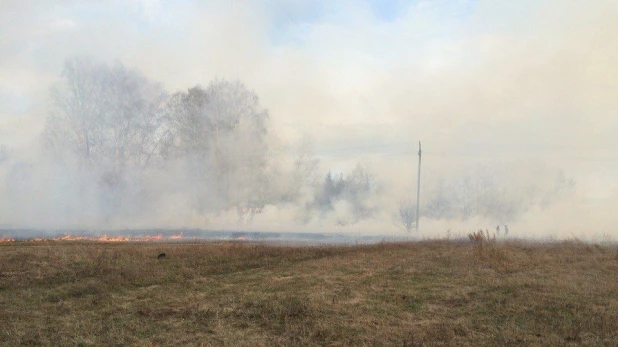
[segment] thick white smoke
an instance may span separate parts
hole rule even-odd
[[[33,4],[5,0],[0,6],[0,145],[0,225],[53,228],[70,226],[99,228],[160,227],[194,227],[214,229],[340,231],[367,233],[404,234],[393,222],[400,200],[416,198],[416,142],[423,141],[422,235],[429,236],[508,224],[512,234],[524,237],[587,237],[618,236],[613,208],[618,202],[618,159],[616,155],[618,71],[617,59],[618,7],[614,1],[497,1],[375,2],[342,1],[334,5],[327,1],[209,2],[112,1],[104,3],[64,1]],[[261,213],[240,216],[234,206],[221,207],[217,189],[190,176],[186,160],[173,155],[142,172],[127,171],[121,190],[111,191],[100,182],[105,173],[97,169],[85,173],[77,163],[61,164],[46,152],[40,136],[51,113],[50,87],[59,81],[65,59],[83,55],[112,66],[118,62],[150,81],[159,81],[168,95],[219,80],[242,82],[259,97],[260,105],[269,112],[268,164],[260,168],[268,181],[238,169],[232,179],[239,183],[236,198],[257,186],[264,203]],[[359,162],[373,175],[375,184],[368,196],[358,196],[345,189],[326,209],[316,206],[327,172],[347,180]],[[294,175],[296,155],[304,134],[313,139],[313,158],[320,163],[301,188]],[[207,214],[196,209],[196,202],[206,196],[215,206],[206,206]],[[368,215],[358,219],[359,210]]]

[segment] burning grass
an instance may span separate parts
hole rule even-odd
[[[96,243],[80,241],[8,242],[0,246],[0,344],[5,345],[295,345],[570,345],[618,345],[618,253],[615,248],[584,244],[578,241],[547,244],[489,241],[481,241],[459,242],[434,241],[347,247],[302,247],[261,245],[246,243]],[[168,256],[158,261],[157,255],[163,252]]]
[[[100,236],[82,235],[73,235],[67,234],[67,235],[43,238],[39,237],[33,238],[28,238],[21,240],[4,235],[0,237],[0,243],[5,243],[21,241],[30,242],[68,241],[78,241],[101,242],[154,242],[177,241],[188,241],[192,240],[196,241],[200,238],[192,237],[188,237],[180,233],[173,235],[154,234],[152,235],[128,235],[124,236],[122,235],[112,236],[104,235]]]

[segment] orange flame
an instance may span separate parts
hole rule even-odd
[[[197,240],[197,237],[186,237],[182,233],[178,234],[167,236],[161,234],[132,236],[133,235],[121,236],[110,236],[106,235],[98,236],[69,235],[69,234],[62,236],[50,238],[43,238],[39,237],[24,239],[23,241],[35,242],[54,241],[80,241],[103,242],[151,242],[177,240]],[[16,238],[10,238],[6,236],[2,236],[0,239],[0,243],[16,242]]]
[[[0,238],[0,243],[16,242],[14,238],[10,238],[5,235],[1,237]]]

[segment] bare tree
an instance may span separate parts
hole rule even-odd
[[[302,188],[315,183],[317,178],[317,170],[319,166],[319,159],[316,158],[313,152],[313,140],[305,134],[297,146],[293,151],[293,158],[291,180],[289,190],[286,195],[285,200],[293,200],[297,199]]]
[[[372,173],[369,172],[366,167],[359,163],[347,178],[345,187],[347,198],[351,203],[353,208],[354,222],[367,218],[372,216],[377,209],[371,202],[375,193],[375,179]]]
[[[178,92],[172,95],[169,99],[167,105],[173,132],[174,145],[175,149],[172,155],[191,155],[206,161],[210,147],[210,141],[212,137],[212,124],[208,110],[209,97],[204,89],[198,85],[185,92]]]
[[[141,208],[146,192],[143,182],[144,176],[155,161],[160,159],[169,137],[169,125],[164,110],[166,94],[160,85],[149,81],[137,71],[128,69],[119,63],[112,65],[95,63],[87,58],[74,58],[66,61],[61,78],[51,89],[52,112],[47,118],[43,138],[47,153],[53,156],[74,179],[76,185],[84,185],[80,190],[87,190],[86,186],[94,182],[98,183],[98,204],[106,221],[120,211]]]
[[[409,199],[407,200],[400,200],[397,213],[393,218],[394,225],[403,230],[409,233],[416,225],[416,211],[415,207]]]
[[[54,108],[47,120],[44,136],[47,145],[59,158],[64,159],[66,154],[73,154],[81,166],[90,167],[99,151],[102,133],[100,120],[102,116],[104,84],[103,75],[100,71],[100,66],[94,65],[90,59],[67,59],[61,77],[61,81],[51,88],[51,98]]]
[[[210,83],[207,89],[210,100],[211,121],[214,129],[214,159],[219,185],[223,189],[222,196],[232,204],[251,204],[255,191],[252,189],[258,185],[259,175],[267,165],[268,145],[266,139],[267,132],[268,111],[263,109],[256,94],[239,81],[231,82],[223,80],[217,80]]]
[[[267,132],[268,113],[260,104],[257,95],[241,83],[222,80],[215,80],[205,89],[197,86],[186,91],[174,94],[168,103],[168,108],[172,121],[173,149],[168,152],[181,157],[189,158],[193,163],[191,168],[197,167],[198,175],[194,178],[204,183],[206,191],[215,193],[219,208],[237,207],[244,210],[248,208],[263,207],[265,202],[268,183],[264,176],[268,166],[268,149]]]
[[[61,80],[52,87],[51,98],[54,108],[47,120],[44,136],[49,149],[64,160],[68,154],[78,161],[79,165],[90,170],[96,166],[116,179],[122,175],[125,169],[136,169],[142,172],[160,153],[169,131],[162,111],[166,92],[157,84],[150,82],[138,72],[126,68],[120,63],[110,66],[103,64],[96,64],[86,58],[75,58],[66,61]]]

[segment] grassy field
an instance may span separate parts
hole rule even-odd
[[[274,246],[238,243],[208,243],[186,244],[173,243],[11,242],[0,244],[0,345],[157,345],[270,346],[329,345],[335,346],[494,345],[618,345],[618,253],[615,247],[583,244],[577,241],[536,244],[535,243],[467,241],[433,241],[341,247],[310,247]],[[160,251],[168,254],[164,260],[156,260]]]

